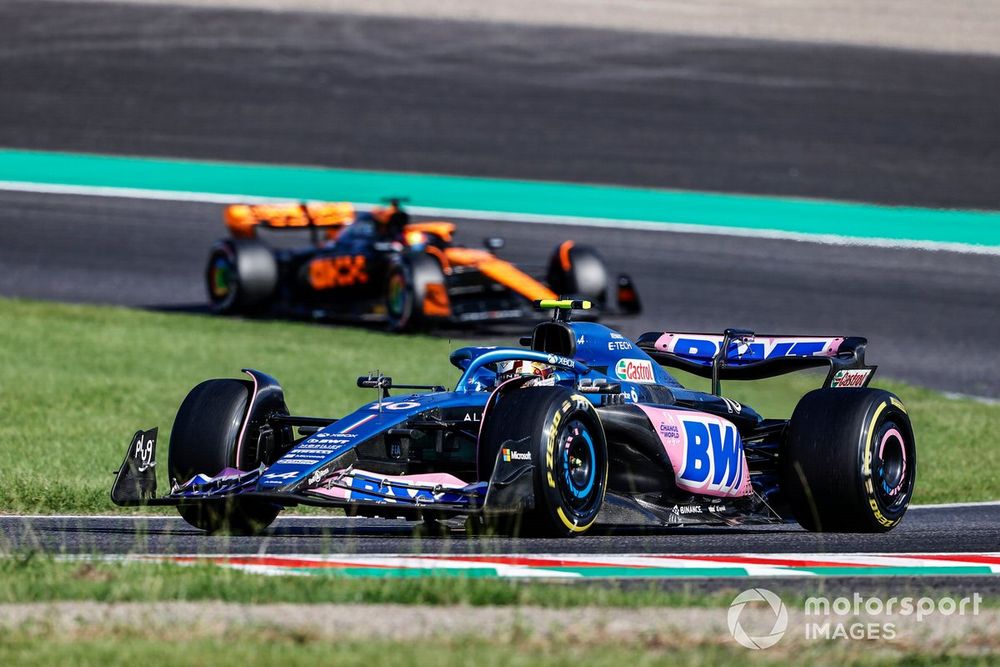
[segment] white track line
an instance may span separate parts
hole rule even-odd
[[[228,204],[236,202],[257,203],[283,203],[291,200],[287,198],[277,198],[235,194],[192,192],[134,188],[68,185],[13,181],[0,181],[0,190],[7,191],[119,198],[127,198],[170,201]]]
[[[588,227],[656,231],[794,241],[829,245],[936,251],[995,256],[1000,256],[1000,246],[992,246],[961,243],[883,238],[854,237],[831,234],[814,234],[786,231],[672,222],[658,222],[639,220],[548,215],[448,208],[410,206],[408,210],[419,215],[452,217],[521,223],[537,223]],[[290,202],[290,198],[281,198],[236,194],[170,191],[149,189],[51,184],[12,181],[0,181],[0,190],[54,194],[225,204],[234,202],[255,203]],[[373,203],[356,203],[360,208],[371,207]]]
[[[924,510],[947,509],[955,509],[966,508],[983,507],[1000,506],[1000,499],[993,501],[986,501],[959,503],[945,503],[918,505],[914,505],[910,506],[909,510]]]

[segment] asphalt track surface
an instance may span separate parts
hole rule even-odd
[[[0,145],[24,148],[302,164],[821,197],[915,205],[1000,209],[1000,57],[577,29],[281,12],[233,11],[176,7],[7,0],[0,4]]]
[[[462,220],[457,240],[476,247],[485,236],[504,236],[509,244],[501,254],[540,274],[551,251],[564,237],[599,247],[611,271],[627,271],[635,279],[646,310],[641,317],[615,322],[625,334],[635,336],[648,330],[719,331],[728,326],[747,327],[762,333],[861,335],[869,337],[868,360],[881,366],[879,374],[945,390],[984,396],[1000,397],[1000,353],[986,335],[1000,327],[996,304],[1000,302],[1000,257],[914,250],[834,246],[790,241]],[[220,205],[111,198],[0,192],[0,294],[75,302],[108,303],[169,310],[204,311],[206,300],[203,272],[210,244],[224,235]],[[512,338],[510,330],[489,333]]]
[[[724,554],[755,553],[878,553],[995,552],[1000,544],[1000,504],[968,507],[912,508],[897,529],[885,534],[818,534],[790,525],[725,528],[709,527],[648,530],[600,528],[579,539],[495,538],[468,538],[460,527],[440,537],[415,530],[419,524],[379,519],[300,517],[279,518],[264,535],[253,537],[208,536],[175,517],[0,517],[0,548],[58,553],[99,554],[160,553],[213,554],[454,553],[521,554],[600,553]]]

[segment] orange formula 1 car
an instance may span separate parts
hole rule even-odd
[[[395,331],[430,328],[436,325],[519,319],[531,316],[533,301],[566,296],[594,301],[598,314],[613,309],[622,314],[638,314],[641,305],[630,277],[621,274],[612,286],[604,262],[594,249],[566,240],[553,250],[545,279],[535,279],[495,253],[504,246],[502,238],[487,238],[483,249],[462,247],[452,243],[456,227],[452,222],[414,222],[395,199],[387,207],[358,212],[350,203],[271,205],[231,205],[223,215],[231,237],[213,245],[205,274],[212,311],[227,314],[267,314],[346,321],[384,320]],[[271,247],[257,236],[260,228],[275,230],[309,230],[312,242],[307,248],[285,249]],[[608,302],[613,287],[616,298]]]

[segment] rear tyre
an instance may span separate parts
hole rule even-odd
[[[429,313],[425,310],[429,294],[433,289],[438,291],[431,299],[439,309],[447,309],[444,274],[440,263],[435,258],[423,253],[414,253],[403,256],[399,262],[390,269],[385,288],[386,309],[389,330],[399,332],[415,331],[427,327],[434,319],[435,313]],[[445,304],[438,304],[434,297],[445,300]]]
[[[221,314],[258,314],[270,306],[278,283],[278,266],[272,250],[264,243],[255,239],[230,239],[216,243],[211,250],[206,270],[206,281],[211,311]]]
[[[251,393],[251,383],[232,379],[217,379],[204,381],[191,390],[180,406],[171,431],[168,459],[168,470],[171,481],[182,483],[199,473],[214,476],[226,468],[237,468],[237,444]],[[280,510],[277,506],[243,499],[231,499],[223,501],[205,502],[178,506],[178,512],[191,525],[211,533],[252,534],[258,533],[272,523]]]
[[[913,491],[916,474],[915,440],[909,418],[901,401],[890,392],[876,389],[836,389],[824,388],[807,393],[799,402],[791,418],[781,454],[781,483],[784,496],[798,522],[809,530],[823,532],[885,532],[896,526],[905,514]]]
[[[501,531],[564,537],[583,534],[593,525],[602,507],[607,485],[608,457],[604,431],[595,409],[585,398],[560,387],[533,387],[512,390],[497,397],[495,405],[487,414],[480,438],[478,461],[479,479],[490,480],[499,451],[508,443],[528,441],[533,467],[534,507],[522,513],[519,518],[503,517],[497,523]]]
[[[592,300],[599,306],[607,305],[608,275],[604,262],[596,250],[589,246],[577,245],[570,241],[566,241],[555,249],[550,259],[546,282],[557,295]]]

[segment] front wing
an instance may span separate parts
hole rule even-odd
[[[261,490],[258,483],[266,470],[265,466],[249,471],[227,468],[214,475],[198,474],[181,484],[174,484],[168,494],[156,498],[155,447],[157,429],[138,431],[133,437],[122,465],[117,472],[111,495],[113,503],[120,506],[149,506],[184,505],[240,499],[263,501],[284,507],[300,505],[342,508],[349,513],[406,517],[430,514],[457,515],[488,513],[515,513],[534,505],[531,461],[498,455],[490,480],[470,484],[446,473],[403,475],[385,475],[353,467],[335,468],[331,465],[319,470],[294,491]],[[508,450],[517,448],[512,444]]]

